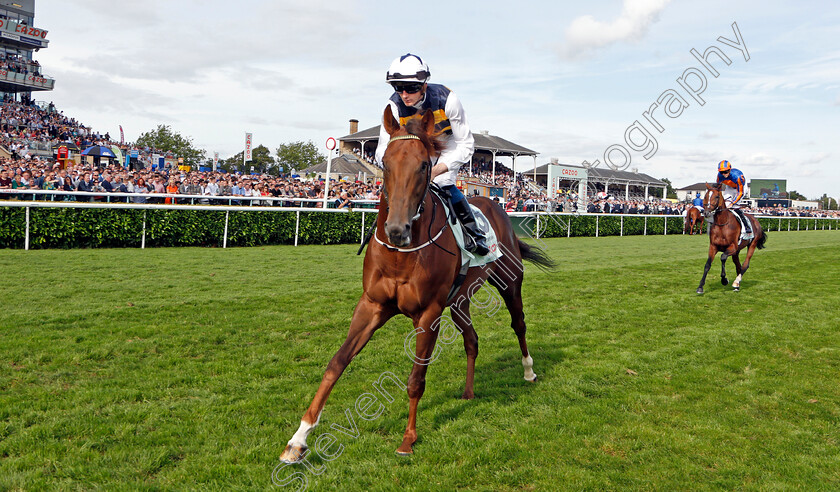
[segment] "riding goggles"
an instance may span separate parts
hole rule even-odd
[[[386,75],[387,79],[397,80],[400,79],[410,79],[427,80],[430,76],[430,72],[425,70],[420,70],[413,74],[404,74],[397,72],[392,74],[390,73]]]
[[[425,84],[417,82],[413,82],[411,83],[392,83],[393,88],[398,94],[404,92],[410,94],[414,94],[420,92]]]

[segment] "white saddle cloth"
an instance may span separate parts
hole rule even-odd
[[[733,211],[733,215],[734,214],[739,224],[740,230],[740,239],[748,241],[754,238],[754,233],[746,233],[744,224],[741,220],[739,214]],[[745,217],[745,220],[750,220]]]
[[[454,225],[450,222],[456,242],[461,250],[462,265],[469,261],[469,267],[481,266],[496,260],[503,256],[498,244],[496,233],[491,226],[489,221],[480,210],[475,205],[470,205],[475,217],[477,225],[485,235],[485,242],[490,251],[486,256],[479,256],[466,250],[464,236],[466,233],[458,220],[456,220]],[[447,216],[451,213],[446,206]]]

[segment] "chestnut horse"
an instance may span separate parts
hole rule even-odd
[[[365,255],[363,271],[363,292],[353,314],[347,338],[327,366],[321,383],[296,432],[281,455],[282,462],[293,463],[302,460],[307,449],[306,438],[318,422],[329,394],[347,366],[364,347],[376,330],[399,312],[412,319],[416,333],[414,363],[408,379],[409,416],[403,440],[396,452],[405,455],[412,454],[417,437],[416,424],[418,405],[425,388],[425,376],[440,331],[438,327],[445,306],[450,306],[453,322],[462,334],[467,358],[467,371],[463,399],[473,399],[474,368],[478,350],[478,338],[470,320],[470,298],[486,280],[499,291],[511,316],[511,325],[518,338],[526,381],[536,381],[533,360],[528,351],[521,293],[524,258],[547,270],[554,267],[554,262],[541,251],[517,239],[508,216],[498,204],[484,197],[477,197],[470,201],[481,209],[496,233],[503,256],[482,267],[469,268],[457,296],[449,295],[461,267],[460,251],[448,223],[442,200],[431,192],[431,168],[443,145],[433,134],[435,122],[433,113],[429,112],[401,127],[387,106],[383,121],[391,140],[384,155],[383,191],[374,236]]]
[[[697,208],[691,205],[687,210],[685,221],[684,231],[691,235],[695,234],[694,229],[695,231],[695,225],[699,234],[702,230],[703,218],[701,211]]]
[[[742,240],[740,236],[740,224],[734,212],[728,209],[719,184],[713,186],[706,184],[707,190],[704,200],[704,214],[709,224],[709,233],[710,243],[708,257],[700,284],[696,292],[700,295],[704,293],[703,287],[712,262],[717,252],[721,251],[721,285],[727,285],[728,281],[726,277],[725,266],[726,259],[730,256],[735,264],[737,276],[733,284],[733,289],[738,292],[743,275],[749,267],[750,260],[756,248],[763,249],[768,235],[762,228],[757,219],[748,214],[744,214],[752,226],[754,238],[748,241]],[[742,266],[739,257],[739,251],[748,247],[746,258]]]

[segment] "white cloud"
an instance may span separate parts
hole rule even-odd
[[[758,167],[773,168],[777,167],[781,168],[784,162],[776,156],[761,152],[750,155],[746,159],[741,159],[742,166],[747,167]]]
[[[609,22],[603,22],[596,20],[591,14],[575,18],[565,32],[565,38],[566,43],[561,49],[561,54],[568,59],[578,57],[586,53],[618,42],[632,40],[639,40],[646,34],[652,24],[658,20],[659,14],[671,0],[624,0],[622,12],[617,18]]]
[[[818,164],[823,161],[829,158],[832,154],[825,152],[821,152],[810,157],[810,158],[806,159],[801,162],[801,166],[809,166]]]

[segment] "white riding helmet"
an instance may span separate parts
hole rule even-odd
[[[405,82],[415,82],[426,83],[430,77],[430,72],[428,66],[416,55],[408,53],[395,59],[391,64],[386,75],[386,83]]]

